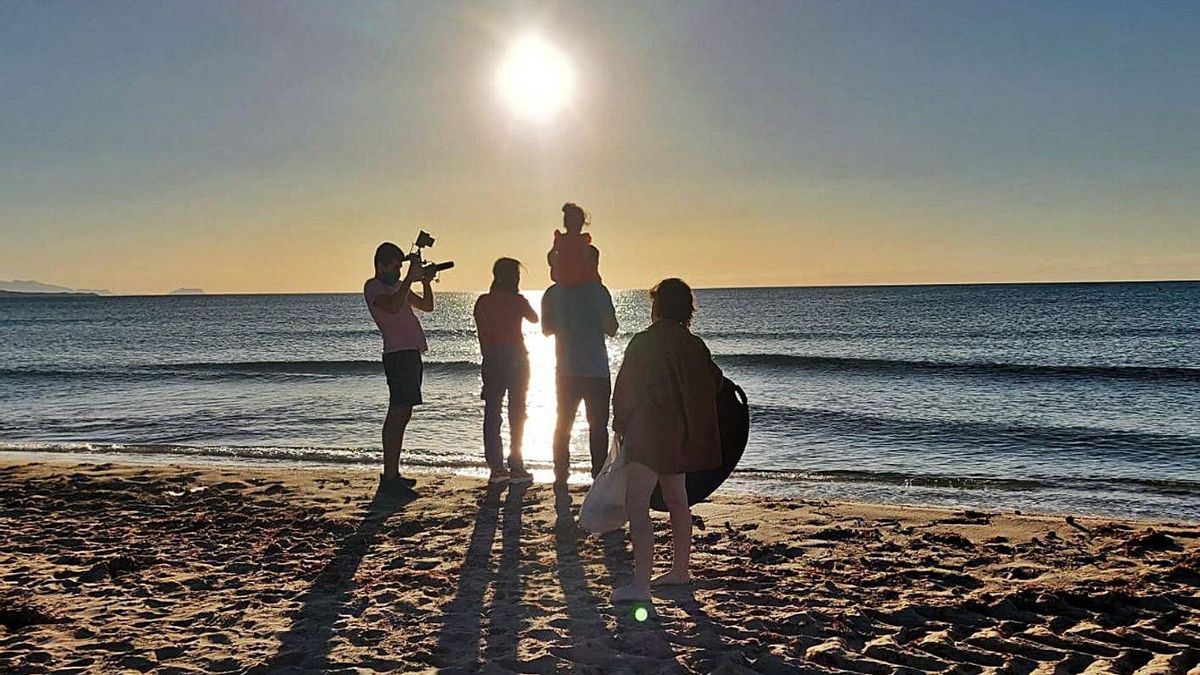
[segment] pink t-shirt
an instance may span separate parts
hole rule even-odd
[[[370,313],[382,335],[384,353],[407,350],[416,350],[423,352],[428,349],[425,335],[421,325],[413,311],[411,304],[407,303],[394,312],[390,312],[376,308],[373,303],[379,296],[392,293],[396,287],[388,285],[373,276],[364,283],[364,297]]]

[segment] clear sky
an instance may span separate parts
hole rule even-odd
[[[431,258],[457,260],[441,289],[485,288],[495,256],[525,259],[530,289],[549,283],[544,257],[565,200],[588,208],[606,282],[614,288],[641,287],[667,275],[705,286],[1200,278],[1200,2],[1107,1],[785,2],[297,2],[234,1],[0,2],[0,279],[27,278],[69,286],[155,293],[186,285],[214,292],[356,291],[370,273],[373,247],[386,238],[406,245],[422,227],[439,238]],[[540,123],[516,115],[497,92],[496,71],[512,40],[537,32],[566,55],[576,82],[566,109]]]

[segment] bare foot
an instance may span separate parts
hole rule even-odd
[[[655,578],[651,582],[653,586],[677,586],[690,584],[691,582],[689,573],[685,571],[678,571],[673,569],[668,572]]]
[[[650,601],[650,594],[648,588],[639,588],[631,584],[614,589],[611,596],[611,603],[615,605],[619,604],[642,601]]]

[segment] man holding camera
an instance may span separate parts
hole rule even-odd
[[[370,313],[381,333],[383,341],[383,362],[389,390],[389,405],[382,432],[384,463],[381,485],[383,491],[392,494],[410,492],[416,480],[399,475],[399,460],[405,431],[414,406],[422,403],[421,388],[423,372],[422,353],[427,350],[426,336],[413,308],[431,313],[435,305],[431,282],[437,272],[436,265],[424,266],[418,257],[410,258],[395,244],[386,241],[378,247],[374,255],[375,275],[364,283],[364,297]],[[401,279],[401,268],[406,259],[410,262],[407,274]],[[421,295],[414,292],[411,287],[416,282],[421,282]]]

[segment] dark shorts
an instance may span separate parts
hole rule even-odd
[[[416,350],[404,350],[383,354],[383,363],[389,390],[389,406],[411,407],[422,403],[421,387],[423,376],[423,365],[420,352]]]

